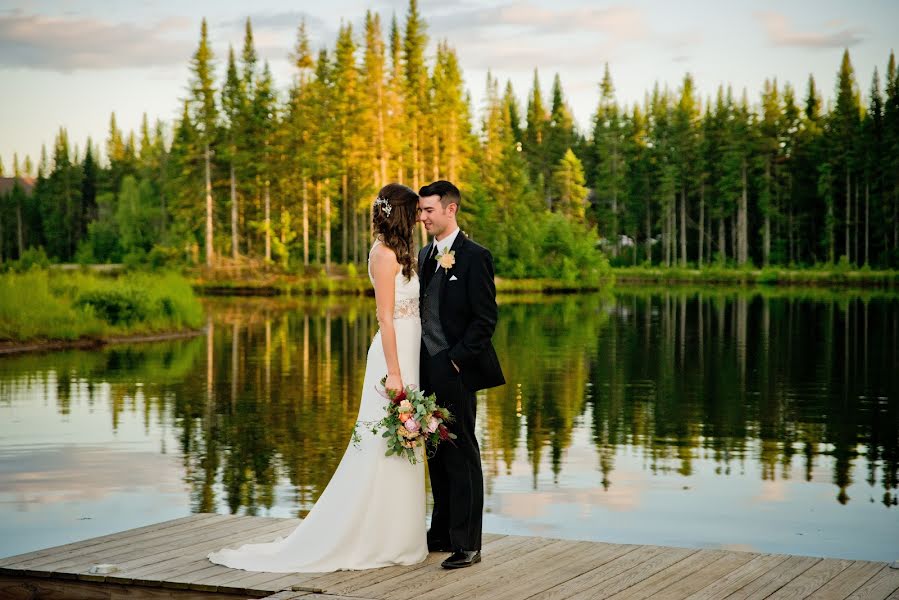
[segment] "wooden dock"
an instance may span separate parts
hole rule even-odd
[[[761,598],[872,599],[899,599],[899,570],[886,563],[731,551],[613,544],[506,535],[484,535],[483,562],[465,570],[443,570],[439,564],[447,554],[432,553],[425,562],[414,566],[318,574],[252,573],[214,565],[204,558],[209,551],[250,542],[268,541],[291,532],[299,520],[200,514],[105,536],[0,559],[0,599],[73,598],[83,599],[166,598],[193,600],[235,597],[280,600],[409,600],[423,598],[430,600],[532,600],[656,598],[663,599]],[[90,572],[97,564],[112,564],[115,570],[106,574]]]

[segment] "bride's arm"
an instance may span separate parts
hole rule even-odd
[[[386,389],[399,391],[404,387],[400,371],[395,331],[394,327],[395,279],[399,268],[399,264],[393,251],[380,244],[372,253],[371,262],[376,301],[376,313],[380,328],[383,348],[388,371],[385,385]]]

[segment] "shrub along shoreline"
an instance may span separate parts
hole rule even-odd
[[[71,273],[32,269],[23,273],[7,273],[0,276],[0,353],[28,350],[51,349],[74,347],[94,347],[109,343],[178,337],[197,333],[203,322],[203,309],[188,280],[174,273],[130,273],[115,277],[79,272]]]
[[[788,286],[871,287],[899,289],[899,271],[891,270],[852,269],[845,265],[838,264],[798,269],[782,267],[750,268],[734,268],[710,266],[701,269],[680,267],[648,267],[644,266],[612,268],[616,281],[623,283],[680,284],[710,284]]]

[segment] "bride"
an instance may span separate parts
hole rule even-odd
[[[426,559],[424,459],[419,455],[415,465],[400,456],[385,457],[386,443],[384,437],[360,426],[361,444],[349,445],[334,475],[306,518],[288,536],[269,543],[247,544],[237,549],[224,549],[208,554],[209,561],[235,569],[270,572],[324,572],[378,568],[390,565],[413,565]],[[373,206],[372,226],[376,239],[369,254],[369,277],[374,287],[380,329],[369,347],[358,421],[377,421],[383,417],[385,400],[376,390],[376,385],[386,373],[386,389],[400,390],[406,385],[419,383],[421,328],[419,316],[419,282],[413,266],[413,231],[417,221],[418,195],[408,187],[394,183],[382,188]]]

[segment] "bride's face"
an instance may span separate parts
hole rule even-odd
[[[442,205],[439,195],[419,197],[419,220],[423,223],[428,234],[439,237],[444,233],[448,227],[455,219],[455,204],[450,204],[447,208]]]

